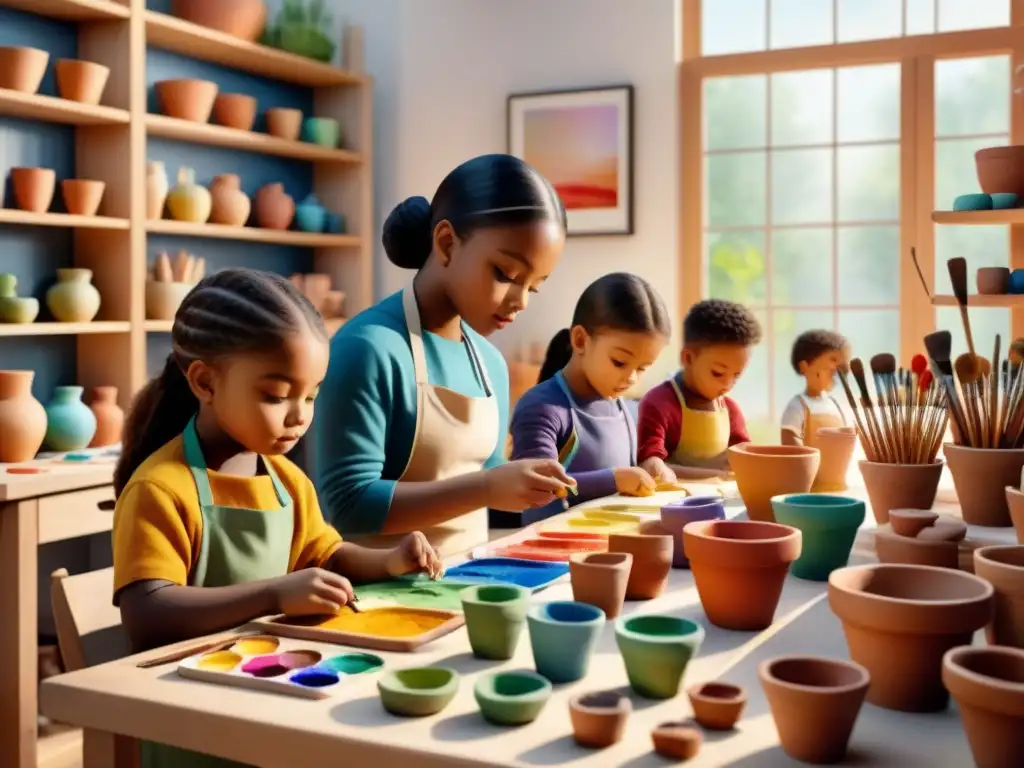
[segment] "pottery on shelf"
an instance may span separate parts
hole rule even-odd
[[[889,521],[893,533],[902,536],[915,537],[921,530],[934,525],[939,518],[939,514],[927,509],[894,509],[889,512]]]
[[[340,142],[340,125],[337,119],[320,117],[309,117],[304,120],[302,135],[305,141],[329,148],[337,148]]]
[[[872,512],[879,526],[889,522],[889,510],[905,508],[928,509],[933,505],[944,465],[941,460],[930,464],[897,464],[874,462],[863,460],[858,462]]]
[[[796,577],[814,581],[825,581],[832,571],[847,564],[859,527],[863,524],[866,512],[865,503],[858,499],[842,496],[822,494],[799,494],[775,497],[771,501],[775,518],[780,523],[800,530],[802,534],[802,549],[800,555],[791,567],[791,573]]]
[[[639,615],[619,618],[615,626],[616,642],[623,659],[631,687],[638,695],[652,699],[668,699],[676,695],[687,666],[692,658],[698,653],[705,636],[704,628],[700,624],[686,619],[665,615]]]
[[[101,301],[100,293],[91,283],[92,271],[88,269],[73,268],[57,269],[57,281],[47,292],[45,298],[48,309],[57,321],[83,323],[92,321],[99,312]]]
[[[986,148],[979,150],[974,154],[979,185],[985,194],[1012,193],[1024,197],[1024,145],[1012,145]]]
[[[215,99],[213,107],[213,117],[215,122],[222,126],[245,131],[251,131],[254,124],[257,112],[257,100],[253,97],[246,94],[234,93],[219,93]]]
[[[49,449],[61,452],[77,451],[87,447],[98,429],[96,415],[82,402],[83,386],[59,386],[54,389],[53,397],[46,407],[47,425],[44,442]]]
[[[968,524],[995,527],[1008,527],[1012,526],[1004,489],[1009,485],[1015,486],[1020,482],[1024,461],[1024,449],[991,449],[966,447],[946,443],[943,447],[943,452],[951,474],[964,521]]]
[[[18,297],[17,292],[17,277],[12,274],[0,274],[0,323],[21,324],[32,323],[39,314],[39,301],[33,297]]]
[[[172,219],[185,222],[198,223],[206,223],[210,218],[212,207],[212,196],[209,190],[196,183],[194,169],[184,166],[179,169],[177,181],[177,185],[170,191],[167,197],[167,207]]]
[[[629,716],[632,711],[632,704],[629,698],[615,691],[603,691],[578,694],[569,700],[570,717],[575,741],[582,746],[591,748],[602,749],[617,743],[622,739]]]
[[[518,645],[521,634],[526,621],[526,614],[531,591],[522,587],[509,584],[472,585],[461,591],[460,596],[469,639],[474,655],[480,658],[495,660],[504,660],[512,658]]]
[[[310,194],[299,203],[295,208],[294,218],[296,227],[299,231],[317,233],[325,231],[326,217],[326,211],[315,194]]]
[[[267,24],[262,40],[264,44],[316,60],[327,62],[332,61],[336,48],[332,15],[325,9],[324,3],[317,0],[284,0],[283,6],[272,23]]]
[[[155,89],[161,110],[166,116],[197,123],[208,123],[210,118],[218,91],[218,86],[215,82],[193,78],[179,78],[155,82]]]
[[[484,718],[489,722],[499,725],[523,725],[535,720],[549,700],[553,689],[551,684],[545,677],[533,672],[523,670],[495,672],[481,677],[474,686],[474,697]]]
[[[852,732],[872,679],[868,669],[857,663],[840,659],[802,656],[787,656],[764,661],[759,665],[758,675],[767,699],[783,750],[793,759],[814,764],[838,763],[845,757]]]
[[[33,370],[0,370],[0,463],[19,463],[31,460],[42,446],[47,426],[47,417],[44,407],[32,394],[31,389],[35,374]]]
[[[943,541],[931,541],[914,537],[903,536],[891,531],[876,530],[874,541],[876,554],[880,563],[895,564],[919,565],[955,569],[959,568],[959,548],[957,542]]]
[[[96,430],[88,447],[101,447],[120,443],[126,415],[117,403],[118,391],[117,387],[111,386],[97,386],[92,389],[92,398],[89,406],[96,420]]]
[[[272,183],[266,185],[259,190],[254,198],[254,203],[257,223],[263,228],[279,230],[287,230],[291,224],[295,214],[295,204],[293,198],[285,193],[283,184],[277,183]]]
[[[347,222],[343,214],[334,212],[328,212],[326,218],[325,231],[332,234],[344,234],[347,230]]]
[[[391,714],[410,717],[419,717],[433,715],[445,708],[458,691],[460,679],[456,671],[442,667],[415,667],[403,669],[386,671],[378,678],[377,685],[383,707]]]
[[[0,87],[28,94],[36,94],[39,90],[49,59],[49,55],[46,51],[26,46],[0,46]]]
[[[526,619],[537,673],[556,683],[574,682],[585,676],[589,667],[591,657],[605,622],[605,615],[599,608],[583,603],[571,601],[557,601],[529,606]]]
[[[773,496],[788,494],[809,493],[820,465],[820,453],[819,449],[804,446],[758,445],[749,442],[728,447],[729,464],[735,475],[738,490],[746,507],[748,517],[752,520],[774,522],[770,501]]]
[[[608,551],[632,554],[632,562],[626,588],[626,600],[643,600],[655,598],[665,590],[672,565],[673,539],[671,535],[658,535],[639,532],[635,533],[611,533],[608,538]]]
[[[974,573],[994,586],[994,615],[992,623],[985,629],[989,644],[1024,648],[1024,545],[997,545],[982,547],[974,551]]]
[[[580,553],[571,555],[569,559],[569,570],[573,599],[578,602],[590,604],[603,610],[608,619],[616,618],[622,609],[633,558],[629,552],[604,552],[600,553]]]
[[[97,180],[77,179],[68,179],[61,182],[62,196],[68,213],[73,215],[90,216],[95,216],[99,209],[105,189],[105,183]]]
[[[802,534],[798,529],[775,523],[756,521],[731,521],[717,520],[692,522],[684,530],[684,545],[704,612],[711,623],[721,628],[744,631],[759,631],[768,627],[772,622],[791,563],[801,555]]]
[[[109,68],[96,62],[73,59],[59,59],[55,65],[55,71],[57,90],[62,98],[90,105],[99,105],[111,72]]]
[[[686,690],[697,723],[709,730],[731,730],[742,714],[747,702],[747,693],[743,687],[729,683],[713,681],[696,685]]]
[[[235,174],[222,174],[214,177],[210,188],[211,202],[210,222],[213,223],[239,227],[244,226],[248,220],[251,210],[251,202],[247,195],[241,190],[239,176]]]
[[[172,0],[172,11],[174,15],[193,23],[213,29],[249,42],[255,42],[264,31],[266,18],[266,3],[262,0],[218,0],[214,3],[207,0]]]
[[[145,286],[145,304],[146,318],[152,320],[173,320],[180,305],[189,292],[195,287],[193,283],[175,282],[166,282],[154,280],[147,280]]]
[[[987,581],[959,570],[912,565],[871,564],[844,568],[833,572],[829,577],[828,598],[832,611],[842,623],[851,659],[867,668],[871,677],[867,698],[870,703],[883,708],[911,712],[932,712],[944,710],[948,704],[948,694],[941,682],[942,657],[950,648],[970,643],[974,633],[988,624],[993,615],[993,588]]]
[[[839,427],[823,427],[818,429],[815,444],[821,455],[818,471],[811,490],[816,493],[840,492],[847,490],[847,476],[851,460],[857,445],[857,433],[854,427],[841,426]]]
[[[56,175],[53,169],[33,167],[18,167],[11,169],[11,179],[16,204],[21,210],[38,213],[48,212],[55,193]]]
[[[983,267],[977,269],[976,278],[977,293],[984,295],[1000,295],[1008,293],[1009,289],[1010,275],[1010,269],[1006,267]]]
[[[268,135],[290,141],[297,141],[300,137],[303,121],[303,114],[301,110],[289,108],[270,108],[265,111],[265,118]]]
[[[725,518],[725,510],[722,498],[714,496],[698,496],[684,498],[665,505],[660,510],[661,525],[673,535],[673,554],[672,567],[677,568],[689,568],[689,562],[685,555],[682,531],[687,524],[694,521]]]
[[[655,752],[663,757],[677,761],[683,761],[691,759],[698,754],[703,742],[703,736],[700,730],[687,720],[682,722],[669,722],[658,725],[650,732]]]
[[[169,183],[164,163],[159,161],[148,161],[147,165],[146,188],[146,216],[148,220],[157,220],[162,218],[169,189]]]

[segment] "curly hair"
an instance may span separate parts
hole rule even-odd
[[[794,370],[797,374],[801,374],[800,363],[811,363],[818,358],[827,353],[844,351],[849,345],[847,339],[839,333],[825,330],[809,330],[800,334],[794,342],[791,354],[791,363]]]
[[[751,310],[744,306],[735,302],[719,299],[707,299],[699,302],[691,307],[684,320],[683,327],[683,342],[685,346],[695,346],[711,344],[732,344],[744,346],[754,346],[761,340],[762,332],[760,324]]]

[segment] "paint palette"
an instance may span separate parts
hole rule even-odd
[[[502,557],[486,557],[468,561],[448,570],[445,578],[476,584],[487,583],[508,583],[534,590],[540,589],[549,585],[568,573],[568,564],[564,562],[548,562]]]
[[[583,517],[590,520],[603,520],[611,523],[634,524],[638,524],[647,519],[647,516],[636,511],[634,507],[630,512],[614,510],[605,507],[603,508],[594,508],[582,510]],[[660,507],[656,509],[660,515]]]
[[[267,633],[284,637],[387,651],[408,652],[449,633],[465,624],[464,616],[460,612],[391,605],[355,611],[347,605],[337,614],[326,616],[294,617],[280,616],[259,621]]]
[[[599,534],[605,537],[612,533],[624,532],[636,528],[636,523],[613,522],[608,520],[591,518],[580,516],[573,516],[545,525],[540,529],[544,533],[582,533]]]
[[[382,669],[384,662],[379,656],[367,653],[351,652],[326,657],[318,651],[302,647],[295,641],[260,635],[243,638],[229,647],[196,655],[181,662],[176,670],[181,677],[224,685],[274,692],[311,699],[327,699],[351,677]]]
[[[507,546],[494,548],[493,554],[499,557],[520,558],[530,560],[550,561],[554,562],[567,561],[572,554],[596,552],[602,552],[607,550],[607,540],[583,540],[548,538],[541,537],[523,540]]]
[[[357,590],[361,610],[371,606],[390,605],[461,612],[462,605],[459,593],[469,585],[447,580],[432,580],[420,574],[410,577],[360,585]]]

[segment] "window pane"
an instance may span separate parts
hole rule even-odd
[[[715,228],[734,226],[765,225],[766,215],[766,155],[762,152],[737,153],[706,156],[707,204],[708,226]]]
[[[791,367],[791,354],[793,342],[800,333],[809,330],[832,330],[834,326],[833,311],[777,309],[772,311],[773,328],[771,341],[774,400],[775,411],[773,415],[778,419],[789,400],[804,389],[804,381]]]
[[[971,308],[970,313],[971,330],[977,353],[991,359],[996,334],[1001,334],[1001,355],[1005,356],[1012,341],[1010,333],[1010,310],[1001,308]],[[938,330],[946,330],[950,332],[953,340],[951,356],[954,360],[959,355],[968,352],[961,319],[958,308],[954,307],[938,307],[936,311],[936,326]]]
[[[763,231],[740,231],[719,233],[706,232],[708,290],[710,298],[722,298],[748,305],[765,304],[765,235]]]
[[[838,314],[837,330],[849,340],[853,356],[860,357],[868,370],[869,359],[877,354],[890,353],[899,358],[900,321],[899,310],[840,310]],[[837,395],[841,402],[845,402],[845,395],[841,393]]]
[[[902,32],[902,4],[900,0],[837,0],[838,24],[838,42],[846,42],[884,38],[899,37]]]
[[[900,66],[896,64],[877,65],[839,69],[837,77],[837,137],[840,143],[900,139]]]
[[[761,344],[757,345],[753,350],[747,367],[729,396],[740,404],[751,432],[762,431],[768,426],[778,432],[777,424],[772,425],[772,415],[770,406],[769,345],[764,339]],[[755,310],[755,314],[767,335],[766,315],[763,311]]]
[[[947,139],[935,141],[935,208],[941,210],[951,210],[955,196],[980,191],[974,156],[979,149],[1008,143],[1008,136],[995,138]]]
[[[777,230],[772,233],[771,262],[771,301],[773,306],[829,306],[834,304],[833,289],[832,227],[809,229]]]
[[[766,126],[767,114],[767,77],[762,75],[753,76],[712,78],[705,81],[705,109],[706,115],[705,150],[719,150],[753,148],[763,148],[767,146]]]
[[[838,217],[840,221],[897,221],[899,217],[899,191],[900,169],[899,145],[893,145],[838,147]]]
[[[839,227],[837,234],[838,297],[839,305],[866,306],[884,305],[895,306],[899,304],[900,275],[899,226]]]
[[[1010,24],[1010,0],[938,0],[938,31],[943,32],[970,29],[1005,26]]]
[[[935,14],[935,0],[905,0],[906,6],[906,35],[916,35],[933,33],[936,27]]]
[[[809,150],[788,150],[772,152],[772,224],[796,224],[829,222],[833,220],[832,205],[832,149],[813,149]]]
[[[1011,77],[1010,60],[1008,55],[976,58],[940,60],[935,63],[935,89],[936,135],[942,137],[999,133],[1008,133],[1010,124]]]
[[[702,22],[702,51],[704,55],[710,55],[764,50],[766,46],[767,29],[765,0],[705,0],[702,4],[701,12]]]
[[[830,144],[833,140],[833,70],[813,70],[771,75],[771,146]]]
[[[770,45],[772,49],[829,44],[833,42],[832,0],[773,0],[770,4],[771,15],[770,26]]]

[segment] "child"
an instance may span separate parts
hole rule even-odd
[[[811,330],[800,334],[795,341],[791,353],[791,361],[794,371],[805,378],[805,391],[793,397],[783,412],[781,422],[781,440],[784,445],[806,445],[813,448],[817,443],[817,432],[820,428],[844,426],[847,421],[839,404],[829,393],[834,387],[837,370],[847,360],[849,347],[847,340],[838,333],[824,330]]]
[[[538,383],[518,401],[511,421],[512,459],[557,457],[577,484],[577,495],[572,501],[580,502],[617,493],[640,495],[654,491],[655,481],[637,465],[635,424],[619,399],[655,361],[668,342],[672,323],[663,301],[647,282],[633,274],[615,273],[599,278],[583,292],[573,312],[572,327],[558,332],[550,343]],[[561,501],[523,513],[521,522],[527,524],[562,511]]]
[[[640,464],[659,482],[672,483],[677,477],[706,477],[728,467],[726,448],[731,445],[749,441],[745,421],[738,405],[725,395],[733,389],[748,363],[752,348],[761,340],[761,328],[753,313],[744,306],[730,301],[711,299],[694,304],[684,320],[684,336],[680,370],[675,376],[651,390],[640,402],[638,435]]]

